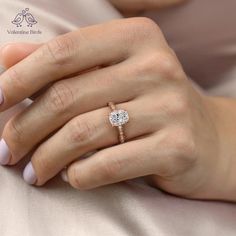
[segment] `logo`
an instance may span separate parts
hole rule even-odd
[[[22,12],[17,14],[15,18],[12,22],[14,24],[18,27],[22,27],[22,26],[23,23],[27,23],[28,28],[29,27],[33,27],[32,26],[38,23],[35,19],[33,15],[27,11],[29,11],[29,8],[24,9],[26,10],[22,10]]]
[[[7,33],[9,34],[13,34],[36,35],[42,34],[42,31],[39,29],[32,29],[32,27],[36,25],[38,22],[33,15],[29,12],[29,8],[25,8],[21,13],[19,13],[15,16],[14,20],[11,21],[12,24],[19,28],[20,27],[22,27],[22,29],[7,29]],[[31,29],[29,29],[27,31],[27,27]]]

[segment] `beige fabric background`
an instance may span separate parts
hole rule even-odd
[[[138,181],[129,181],[89,191],[78,191],[71,188],[58,177],[49,182],[46,186],[39,188],[29,186],[22,180],[21,176],[25,161],[13,168],[0,167],[0,236],[40,236],[44,235],[51,236],[111,236],[121,235],[148,236],[216,236],[221,235],[232,236],[236,235],[236,204],[194,201],[177,198],[163,193]],[[190,76],[194,78],[213,92],[235,96],[234,75],[236,42],[234,22],[235,18],[234,10],[236,9],[235,0],[209,0],[203,1],[193,0],[190,4],[158,15],[150,14],[162,27],[170,44],[174,47]],[[40,42],[45,41],[57,35],[79,27],[121,17],[109,4],[102,0],[72,0],[68,1],[58,0],[42,0],[38,1],[30,0],[0,0],[0,45],[12,41],[27,41]],[[41,35],[34,35],[21,36],[8,34],[6,29],[17,29],[11,23],[17,13],[28,7],[39,23],[32,28],[43,31]],[[14,108],[0,115],[1,130],[11,115],[23,108],[30,101],[26,101]],[[210,77],[214,87],[205,81]],[[226,64],[226,68],[222,69],[222,64]],[[200,64],[203,70],[198,70]],[[205,6],[200,8],[200,4]],[[22,27],[27,31],[27,27]]]

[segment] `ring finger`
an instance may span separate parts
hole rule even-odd
[[[24,179],[30,184],[42,185],[61,171],[64,167],[83,155],[96,149],[100,149],[114,145],[118,143],[118,136],[116,128],[113,128],[110,123],[108,117],[110,110],[107,106],[100,109],[85,113],[76,117],[71,120],[55,134],[37,148],[33,155],[30,163],[26,167],[24,171]],[[153,132],[151,127],[155,127],[155,119],[150,119],[149,115],[139,104],[140,100],[132,101],[118,105],[117,109],[123,109],[129,111],[130,117],[130,122],[125,125],[125,135],[127,140],[139,137]],[[145,120],[150,120],[149,125],[145,124]]]

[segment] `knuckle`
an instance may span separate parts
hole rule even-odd
[[[14,90],[24,92],[28,91],[28,88],[26,86],[22,76],[20,76],[20,74],[17,69],[17,68],[13,66],[13,67],[10,68],[6,71],[8,78],[6,81],[10,86],[14,88]],[[14,94],[14,98],[15,96],[17,94]]]
[[[13,118],[9,120],[6,125],[4,129],[4,136],[7,136],[10,140],[15,142],[16,143],[20,143],[22,140],[22,132],[20,126],[18,122],[16,122],[14,118]]]
[[[184,91],[181,91],[177,92],[172,92],[172,93],[167,95],[166,99],[164,99],[165,103],[163,106],[165,107],[166,112],[169,117],[179,117],[184,115],[187,117],[188,113],[189,115],[190,107],[190,102],[186,95]]]
[[[11,146],[14,145],[20,145],[18,144],[22,143],[22,133],[20,125],[12,117],[7,123],[4,128],[3,135],[11,144]]]
[[[90,142],[90,141],[96,132],[96,128],[94,124],[91,122],[87,120],[85,120],[80,117],[72,120],[69,124],[69,130],[68,128],[69,134],[69,139],[72,144],[76,144],[78,143],[80,144],[86,142],[86,143]]]
[[[66,84],[66,82],[61,81],[52,85],[48,90],[45,95],[44,100],[44,104],[47,109],[49,109],[49,111],[57,113],[57,114],[66,113],[70,112],[70,108],[73,104],[74,100],[73,92],[70,87]]]
[[[156,23],[152,19],[145,17],[138,17],[131,19],[127,20],[128,29],[131,30],[135,31],[135,33],[142,34],[146,36],[149,35],[149,34],[157,31],[159,33],[160,33],[160,29]]]
[[[146,77],[148,75],[156,75],[157,73],[157,64],[161,62],[159,57],[157,53],[153,53],[151,54],[144,58],[146,59],[138,60],[135,66],[136,70],[137,77],[139,75],[141,77]]]
[[[149,53],[146,57],[136,61],[133,70],[136,78],[148,83],[149,86],[156,85],[160,86],[160,83],[164,83],[181,81],[184,76],[184,74],[182,68],[179,64],[175,57],[165,52],[155,52],[153,53]]]
[[[194,138],[194,136],[189,128],[182,128],[178,127],[171,132],[169,136],[169,142],[172,148],[173,154],[174,159],[175,157],[176,162],[182,164],[186,164],[190,163],[196,159],[195,156],[196,158],[195,152],[196,154],[196,146]]]
[[[151,40],[153,37],[154,36],[162,34],[160,29],[156,23],[157,22],[155,22],[149,18],[145,17],[138,17],[134,18],[126,19],[125,23],[123,26],[124,32],[126,36],[128,36],[130,43],[133,43],[135,41],[139,41],[143,43],[143,40]]]
[[[68,60],[74,52],[75,48],[75,44],[73,39],[68,35],[70,34],[65,34],[67,35],[63,35],[59,36],[45,44],[42,49],[43,49],[44,53],[49,57],[52,63],[60,66],[68,63]]]
[[[179,79],[184,78],[182,68],[175,57],[171,54],[167,52],[159,52],[161,53],[157,53],[156,58],[155,69],[156,67],[156,72],[165,79],[172,81],[172,80],[174,81]]]

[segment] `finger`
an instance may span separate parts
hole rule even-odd
[[[6,144],[11,153],[11,156],[7,156],[8,164],[11,165],[16,163],[21,159],[43,140],[53,132],[58,129],[71,119],[76,116],[99,108],[106,107],[108,101],[113,101],[116,103],[122,103],[133,99],[138,96],[140,88],[137,86],[133,86],[136,80],[136,76],[130,72],[130,78],[127,80],[127,69],[132,70],[132,66],[128,63],[124,65],[116,65],[87,73],[78,77],[63,80],[56,83],[32,104],[23,111],[8,121],[3,130],[2,138]],[[147,87],[146,82],[140,82],[143,91]]]
[[[0,60],[2,65],[6,68],[10,68],[12,66],[16,64],[25,58],[38,49],[41,45],[41,44],[22,43],[10,43],[2,47],[0,52],[1,58]]]
[[[70,165],[67,169],[64,170],[64,179],[68,181],[73,187],[81,190],[90,189],[101,186],[119,182],[143,176],[150,175],[157,172],[155,163],[156,163],[159,157],[160,153],[156,156],[153,156],[154,151],[156,147],[155,147],[153,138],[151,136],[143,138],[125,143],[126,144],[114,146],[100,151],[91,156],[91,157],[76,161]]]
[[[1,111],[2,111],[30,96],[49,83],[60,79],[68,75],[106,64],[113,64],[122,61],[127,58],[132,49],[130,42],[131,35],[130,37],[128,37],[129,27],[133,31],[134,25],[129,22],[133,21],[128,19],[126,20],[117,20],[99,25],[87,27],[58,37],[55,39],[45,44],[25,59],[20,62],[16,65],[12,67],[0,76],[0,87],[4,96],[4,100],[1,105]],[[144,21],[149,23],[150,21]]]
[[[182,3],[183,2],[187,1],[185,0],[149,0],[144,2],[143,0],[135,0],[131,1],[123,0],[110,0],[110,1],[114,6],[120,10],[125,13],[136,13],[140,11],[151,10],[156,10]]]
[[[1,48],[0,51],[0,62],[4,69],[5,72],[6,68],[9,68],[24,59],[39,48],[42,44],[21,43],[20,43],[9,43]],[[47,89],[45,88],[42,89],[30,97],[30,99],[34,100]]]
[[[76,160],[63,171],[64,179],[77,189],[90,189],[101,186],[135,178],[143,176],[155,176],[155,183],[162,183],[162,187],[164,186],[163,181],[164,179],[168,183],[170,179],[175,176],[179,176],[190,168],[196,160],[190,154],[193,150],[189,141],[189,134],[187,134],[185,130],[176,125],[176,126],[161,127],[158,131],[147,134],[134,139],[120,145],[109,147],[95,153],[95,154],[88,158]],[[143,127],[139,125],[138,128]]]
[[[37,176],[37,180],[36,185],[42,185],[62,170],[67,165],[79,157],[85,155],[83,154],[119,143],[117,128],[112,127],[108,119],[108,115],[110,111],[109,107],[104,108],[100,109],[83,114],[71,120],[53,136],[39,146],[32,157],[31,163],[26,168],[24,174],[26,182],[33,184],[32,183],[33,176]],[[125,125],[125,131],[126,139],[128,140],[133,138],[150,132],[154,119],[147,125],[144,124],[144,119],[147,119],[147,113],[140,112],[134,104],[136,102],[129,102],[118,105],[118,109],[120,107],[129,111],[130,115],[130,122]],[[34,175],[32,173],[32,165],[34,170]],[[139,126],[139,129],[134,128]]]
[[[68,182],[67,169],[66,171],[67,167],[65,167],[60,173],[61,177],[64,182]],[[79,160],[87,158],[95,154],[98,150],[94,150],[96,151],[89,152],[82,156],[83,157],[81,157],[77,159],[81,159]]]
[[[156,186],[160,185],[166,189],[170,180],[180,176],[192,167],[196,161],[195,157],[191,156],[190,154],[193,150],[193,146],[189,143],[190,137],[182,127],[176,126],[161,128],[156,132],[139,137],[133,140],[131,140],[121,145],[106,148],[85,159],[75,161],[64,170],[64,179],[68,181],[72,186],[78,189],[90,189],[101,186],[135,178],[143,176],[152,176],[155,180]]]

